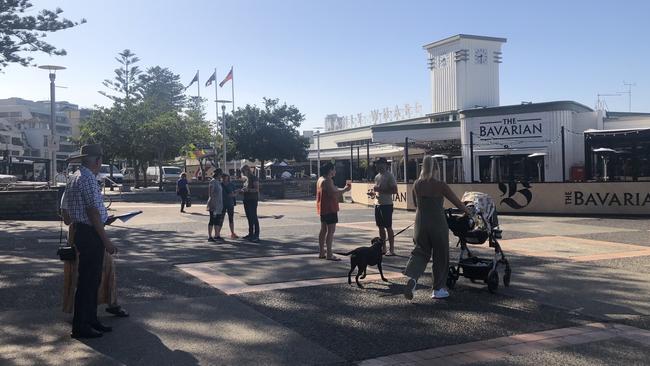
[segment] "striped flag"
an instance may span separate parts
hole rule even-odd
[[[233,79],[233,67],[231,67],[230,71],[224,79],[224,80],[219,83],[219,86],[222,87],[228,82],[228,81]]]
[[[205,85],[205,87],[207,87],[211,85],[212,83],[216,81],[216,71],[215,71],[206,82]]]
[[[190,83],[185,89],[187,89],[191,86],[196,82],[198,82],[199,73],[198,70],[194,77]]]

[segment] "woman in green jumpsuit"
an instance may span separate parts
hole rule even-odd
[[[433,289],[432,298],[445,298],[450,296],[444,287],[446,283],[449,264],[449,245],[448,228],[443,206],[445,198],[457,207],[470,215],[470,212],[445,182],[438,181],[433,177],[434,171],[434,160],[430,155],[424,158],[421,174],[414,184],[413,191],[413,198],[417,208],[415,220],[414,234],[413,238],[415,245],[404,272],[409,278],[404,293],[405,297],[411,300],[419,278],[425,270],[430,258],[433,260],[432,270],[433,280]]]

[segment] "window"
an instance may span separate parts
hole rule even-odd
[[[14,137],[11,140],[12,144],[15,145],[19,146],[23,146],[22,140],[20,138]]]
[[[0,136],[0,143],[9,143],[9,136],[1,135]]]
[[[20,152],[18,151],[12,150],[11,153],[12,156],[19,156],[20,154]]]
[[[180,168],[172,167],[174,168],[165,167],[167,168],[163,168],[164,172],[164,174],[173,175],[179,175],[183,172],[182,171]]]
[[[48,136],[46,135],[44,135],[44,141],[43,146],[48,147]]]

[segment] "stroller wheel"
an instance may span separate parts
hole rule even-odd
[[[511,269],[508,263],[506,266],[504,273],[503,282],[506,287],[507,287],[510,285],[511,275]]]
[[[499,281],[498,272],[494,270],[491,270],[488,275],[487,282],[488,289],[491,293],[495,293],[498,288],[499,284]]]
[[[448,276],[446,284],[449,289],[453,289],[459,277],[458,271],[457,271],[455,267],[451,266],[450,265],[448,272]]]

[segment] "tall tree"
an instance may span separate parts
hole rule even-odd
[[[141,98],[141,81],[140,76],[141,72],[140,67],[136,65],[140,60],[132,51],[125,49],[115,58],[121,66],[114,70],[115,75],[113,80],[105,79],[103,85],[111,91],[117,93],[117,95],[104,91],[98,92],[110,99],[117,104],[122,104],[131,105]]]
[[[147,69],[145,73],[141,75],[140,79],[142,96],[145,101],[149,103],[149,107],[163,113],[171,111],[180,111],[186,105],[187,100],[184,94],[185,89],[181,82],[180,75],[174,73],[167,68],[156,66]]]
[[[63,11],[60,7],[53,10],[42,10],[36,15],[24,15],[33,6],[29,0],[1,0],[0,5],[0,70],[12,63],[17,63],[23,66],[28,66],[34,58],[27,56],[22,56],[21,52],[42,52],[52,55],[67,55],[65,49],[59,49],[43,40],[48,33],[66,29],[85,23],[85,19],[75,22],[59,16]]]
[[[298,129],[305,116],[294,106],[289,106],[285,103],[280,104],[278,99],[272,99],[264,98],[264,108],[248,105],[235,111],[229,123],[228,134],[235,148],[243,158],[251,160],[260,160],[263,167],[265,161],[280,159],[304,160],[307,154],[308,140],[300,136]],[[262,177],[264,177],[264,170],[262,169]]]

